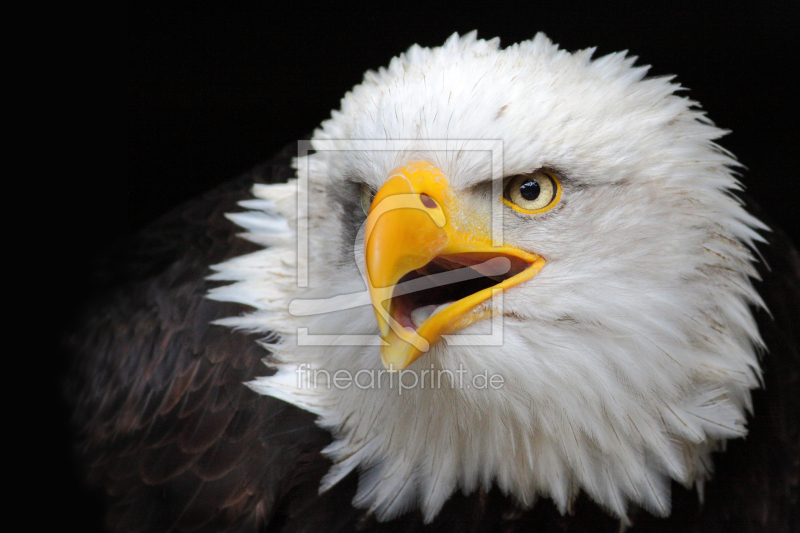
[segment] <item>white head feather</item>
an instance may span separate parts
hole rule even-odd
[[[748,304],[762,305],[749,279],[755,276],[751,247],[763,225],[747,213],[731,193],[740,187],[730,170],[738,164],[712,141],[724,135],[666,78],[644,79],[648,67],[632,67],[635,60],[620,52],[591,61],[593,49],[567,54],[542,35],[502,50],[497,40],[478,40],[473,32],[431,50],[415,46],[377,72],[369,72],[311,139],[408,139],[407,149],[399,152],[361,151],[320,151],[308,157],[310,289],[296,287],[296,183],[255,187],[250,212],[230,216],[268,249],[218,265],[214,278],[237,282],[212,292],[211,298],[244,302],[256,308],[251,314],[222,321],[226,325],[279,335],[279,343],[267,345],[279,372],[250,384],[255,390],[288,401],[319,415],[319,424],[331,431],[336,441],[324,451],[335,462],[321,489],[327,489],[358,466],[361,477],[354,505],[368,508],[384,521],[417,506],[430,521],[456,488],[468,492],[495,484],[528,507],[540,496],[551,497],[563,513],[581,490],[624,521],[630,501],[662,516],[670,512],[669,479],[698,485],[711,474],[710,452],[726,439],[744,435],[751,388],[758,387],[760,370],[755,350],[762,344]],[[411,367],[418,369],[464,369],[464,382],[484,372],[503,376],[503,388],[429,387],[399,391],[383,373],[380,388],[336,387],[327,382],[298,381],[297,366],[335,371],[382,370],[378,346],[307,346],[298,344],[298,327],[323,335],[378,334],[373,311],[368,304],[309,318],[292,316],[287,310],[292,300],[363,292],[363,239],[350,224],[353,206],[339,202],[347,176],[378,189],[393,168],[413,159],[427,159],[441,169],[469,208],[488,209],[489,200],[473,186],[490,179],[488,154],[463,150],[440,153],[424,150],[425,139],[502,139],[505,176],[547,167],[563,176],[563,197],[557,208],[531,221],[506,210],[503,221],[505,242],[544,257],[548,263],[537,276],[505,293],[504,337],[502,346],[452,346],[439,342]],[[487,328],[484,322],[472,325],[464,334]]]

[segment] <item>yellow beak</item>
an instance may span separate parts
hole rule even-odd
[[[367,221],[365,236],[365,260],[371,297],[383,342],[381,353],[384,366],[395,371],[406,368],[445,336],[496,313],[490,304],[481,305],[492,297],[493,290],[505,290],[534,277],[546,262],[541,257],[510,246],[494,247],[486,228],[491,225],[465,217],[453,218],[458,210],[454,195],[442,173],[430,163],[417,161],[395,170],[374,198]]]

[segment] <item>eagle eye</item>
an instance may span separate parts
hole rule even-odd
[[[559,202],[561,191],[560,184],[554,173],[540,169],[535,172],[517,175],[506,179],[503,196],[503,202],[510,207],[520,212],[528,214],[538,214],[548,210]]]
[[[369,212],[376,193],[369,186],[365,184],[360,184],[360,200],[362,209],[365,215],[369,216]]]

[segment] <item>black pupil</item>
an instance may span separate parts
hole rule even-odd
[[[528,179],[520,185],[520,194],[524,199],[528,201],[532,201],[536,199],[540,194],[540,186],[535,179]]]

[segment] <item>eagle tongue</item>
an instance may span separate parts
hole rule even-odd
[[[447,302],[442,304],[433,304],[420,307],[411,312],[410,317],[412,322],[417,329],[429,318],[434,314],[452,303],[453,302]]]

